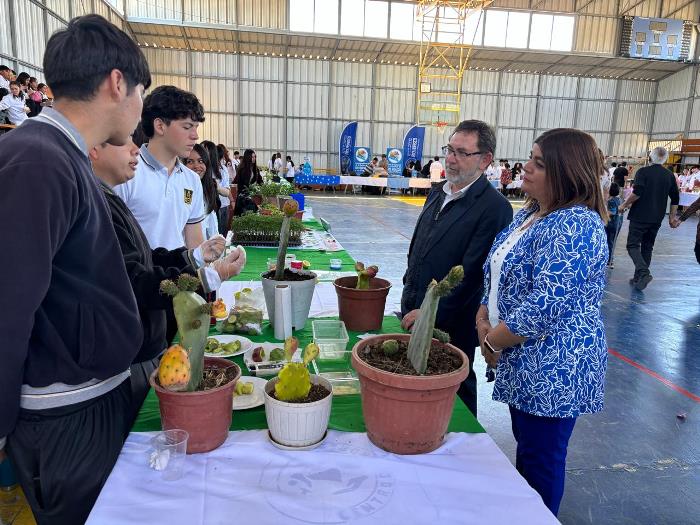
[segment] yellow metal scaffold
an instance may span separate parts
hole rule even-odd
[[[416,99],[417,103],[417,123],[421,125],[432,125],[441,129],[455,125],[459,122],[463,75],[469,63],[474,35],[465,33],[467,21],[470,17],[483,17],[483,9],[491,4],[494,0],[472,0],[466,1],[444,0],[419,0],[417,4],[416,17],[421,26],[421,35],[418,88]]]

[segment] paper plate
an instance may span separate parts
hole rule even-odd
[[[264,404],[264,388],[267,380],[263,378],[250,376],[242,376],[239,380],[239,382],[248,383],[252,383],[254,387],[253,393],[248,395],[234,395],[232,409],[234,410],[243,410],[260,406]]]
[[[216,352],[218,353],[205,352],[205,356],[210,357],[231,357],[243,354],[247,351],[252,348],[253,344],[251,340],[243,336],[227,334],[217,334],[209,337],[217,340],[222,344],[224,344],[236,341],[240,341],[242,347],[236,352]]]

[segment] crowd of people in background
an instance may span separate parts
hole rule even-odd
[[[51,106],[53,96],[48,86],[25,72],[16,75],[14,70],[5,65],[0,65],[0,124],[6,124],[19,125],[28,118],[38,115],[45,106]]]

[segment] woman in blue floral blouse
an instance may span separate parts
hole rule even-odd
[[[545,504],[556,516],[563,493],[567,446],[577,417],[582,414],[599,412],[603,406],[607,350],[605,333],[600,311],[608,252],[606,235],[607,207],[600,188],[599,178],[604,169],[595,141],[589,134],[573,129],[552,129],[537,138],[524,171],[522,189],[528,196],[525,208],[516,215],[511,225],[498,235],[485,264],[485,294],[476,319],[482,354],[489,365],[497,368],[493,399],[509,404],[513,432],[517,442],[516,469],[542,497]]]

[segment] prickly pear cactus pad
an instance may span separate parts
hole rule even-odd
[[[298,340],[294,337],[290,337],[285,340],[284,352],[287,362],[278,375],[279,380],[275,385],[275,396],[278,400],[287,402],[299,400],[306,398],[311,390],[311,385],[310,376],[307,366],[319,353],[319,349],[317,345],[312,343],[306,346],[303,355],[303,360],[300,364],[291,361],[298,347]]]

